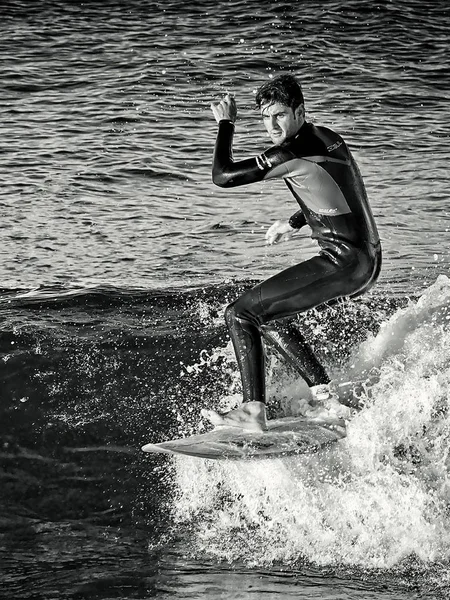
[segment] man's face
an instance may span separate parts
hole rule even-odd
[[[287,139],[295,136],[304,122],[304,108],[301,104],[294,112],[292,108],[280,103],[275,103],[271,104],[266,104],[261,106],[261,113],[265,127],[272,141],[276,145],[280,145]]]

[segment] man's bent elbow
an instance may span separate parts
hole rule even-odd
[[[233,179],[223,171],[213,171],[212,176],[212,180],[214,184],[222,188],[232,187],[233,183]]]

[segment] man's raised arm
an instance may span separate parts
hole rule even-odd
[[[234,132],[234,125],[237,114],[237,109],[235,99],[230,94],[226,94],[224,98],[219,102],[210,104],[215,118],[219,126],[218,130],[213,159],[212,176],[213,182],[220,187],[233,187],[261,181],[264,177],[267,168],[262,169],[256,158],[252,158],[234,162],[232,148]]]

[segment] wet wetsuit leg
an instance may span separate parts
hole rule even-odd
[[[306,382],[309,387],[321,384],[329,383],[330,379],[324,367],[319,361],[306,340],[299,330],[291,323],[274,322],[273,324],[261,326],[261,333],[264,340],[270,346],[290,365],[297,371]]]
[[[330,379],[324,367],[318,360],[307,341],[298,329],[292,322],[273,321],[268,325],[261,326],[261,331],[264,341],[269,345],[298,372],[310,387],[322,384],[329,383]],[[353,298],[361,295],[368,291],[378,278],[381,270],[382,259],[380,246],[373,249],[374,255],[374,260],[372,274],[363,288],[348,296],[348,298]],[[331,306],[340,300],[340,297],[327,301],[327,305]]]
[[[241,373],[244,401],[265,401],[265,388],[264,355],[261,337],[261,326],[275,320],[293,316],[331,300],[360,293],[373,281],[373,275],[376,269],[376,259],[364,252],[356,249],[351,254],[343,257],[339,260],[333,260],[325,253],[285,270],[248,291],[226,309],[225,316]],[[301,375],[313,385],[330,381],[325,371],[313,356],[311,349],[306,344],[302,353],[301,334],[294,352],[298,354],[298,363],[306,365]]]

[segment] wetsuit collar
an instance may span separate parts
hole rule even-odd
[[[305,131],[310,124],[305,121],[295,135],[285,140],[281,145],[282,146],[286,146],[284,145],[289,144],[295,140],[296,140],[302,135],[306,132]]]
[[[308,122],[304,121],[304,122],[298,131],[296,135],[291,138],[292,139],[296,139],[305,132],[305,131],[310,124]]]

